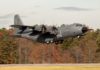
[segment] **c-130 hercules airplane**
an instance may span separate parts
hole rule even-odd
[[[14,28],[14,34],[13,35],[15,36],[27,38],[41,43],[62,43],[64,39],[64,38],[68,37],[72,37],[83,36],[86,32],[90,30],[89,28],[84,25],[76,23],[77,24],[66,25],[62,25],[59,27],[52,26],[42,25],[37,25],[31,26],[23,25],[21,20],[19,16],[20,15],[15,15],[14,18],[14,25],[12,25],[10,26]]]

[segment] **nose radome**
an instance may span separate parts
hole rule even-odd
[[[88,31],[88,27],[83,27],[82,30],[83,34],[84,33]]]

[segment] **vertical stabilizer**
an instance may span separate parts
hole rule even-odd
[[[14,25],[23,25],[23,24],[19,16],[20,15],[15,15],[14,18]]]
[[[20,34],[18,33],[22,30],[20,30],[20,26],[24,25],[23,24],[21,20],[19,15],[15,15],[14,18],[14,27],[15,25],[14,30],[14,35],[19,36]],[[19,24],[19,28],[15,26],[18,26]]]

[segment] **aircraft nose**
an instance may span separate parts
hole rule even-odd
[[[88,27],[83,27],[82,30],[83,34],[84,33],[88,31]]]

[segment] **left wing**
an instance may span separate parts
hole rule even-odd
[[[21,31],[19,32],[20,34],[23,33],[27,28],[31,29],[34,29],[35,27],[34,26],[30,26],[20,25],[11,25],[11,27],[17,28]]]

